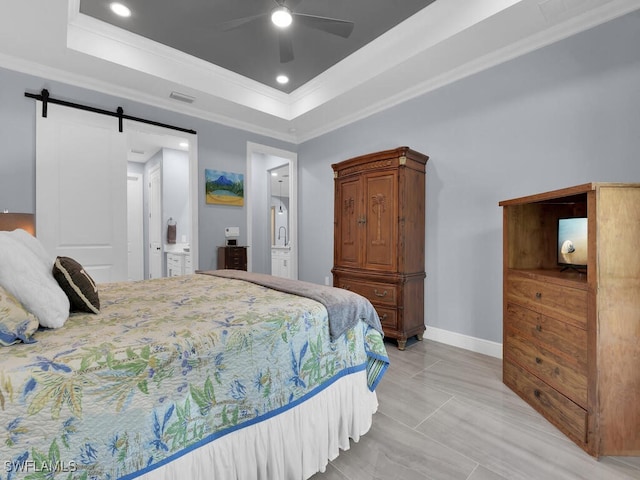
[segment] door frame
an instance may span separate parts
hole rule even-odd
[[[127,171],[127,205],[128,227],[127,231],[128,261],[131,257],[131,251],[134,251],[136,256],[140,258],[141,271],[136,272],[136,278],[131,278],[131,264],[128,262],[128,280],[141,280],[145,278],[145,274],[144,261],[145,257],[144,226],[145,221],[144,214],[144,174],[137,172],[131,172]],[[141,235],[132,249],[131,240],[131,230],[130,216],[133,212],[131,207],[132,195],[130,189],[133,181],[135,181],[135,199],[139,204],[139,211],[135,212],[138,219],[133,221],[140,229]]]
[[[267,179],[266,170],[253,168],[253,156],[262,154],[282,158],[284,163],[289,163],[289,179],[290,183],[289,200],[289,213],[290,217],[289,240],[291,247],[290,254],[291,278],[298,279],[298,206],[297,183],[297,153],[252,142],[247,142],[246,172],[247,178],[246,184],[251,185],[253,177]],[[252,189],[246,189],[245,193],[247,209],[247,244],[251,249],[253,216],[261,213],[254,211],[252,193]],[[270,214],[270,203],[267,203],[263,213],[266,217]],[[252,272],[252,262],[251,255],[248,255],[248,270]],[[269,220],[265,223],[269,226]]]
[[[164,276],[164,256],[162,236],[162,163],[160,162],[151,166],[148,171],[148,194],[147,192],[149,214],[147,220],[148,244],[148,269],[146,277],[148,279],[160,278]],[[154,181],[157,176],[157,182]],[[157,273],[157,277],[153,275]],[[158,204],[155,204],[156,200]]]
[[[188,152],[189,166],[189,208],[191,216],[190,243],[190,254],[194,271],[198,268],[199,262],[199,241],[198,186],[198,139],[197,134],[193,134],[164,127],[131,120],[125,120],[124,127],[125,131],[132,130],[143,133],[158,135],[166,135],[185,139],[189,144]]]

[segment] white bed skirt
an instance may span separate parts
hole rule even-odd
[[[368,391],[365,370],[342,377],[313,397],[285,412],[261,422],[235,431],[215,440],[139,477],[144,480],[170,480],[177,479],[204,480],[304,480],[319,472],[324,472],[329,461],[335,459],[341,450],[349,450],[351,437],[355,442],[370,429],[373,414],[377,411],[378,403],[375,392]]]

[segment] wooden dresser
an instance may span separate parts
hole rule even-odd
[[[424,332],[425,224],[425,168],[428,157],[405,147],[361,156],[332,165],[335,180],[334,250],[333,285],[351,290],[368,298],[377,310],[386,336],[397,340],[399,349],[404,350],[408,338],[415,335],[420,341]]]
[[[574,187],[501,202],[504,226],[503,235],[503,381],[507,385],[590,455],[640,455],[640,250],[640,184],[619,184],[591,183]],[[561,271],[558,265],[558,218],[587,217],[587,269]]]
[[[218,250],[217,269],[224,269],[247,270],[247,247],[243,246],[219,246]]]

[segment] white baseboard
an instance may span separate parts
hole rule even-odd
[[[502,359],[502,344],[495,342],[469,336],[455,332],[445,330],[434,327],[427,326],[424,334],[424,338],[479,353]]]

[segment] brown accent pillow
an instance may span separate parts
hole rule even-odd
[[[54,262],[52,274],[62,289],[68,297],[71,305],[70,311],[79,311],[91,313],[99,313],[100,305],[97,286],[93,280],[78,262],[73,259],[68,257],[58,256]]]

